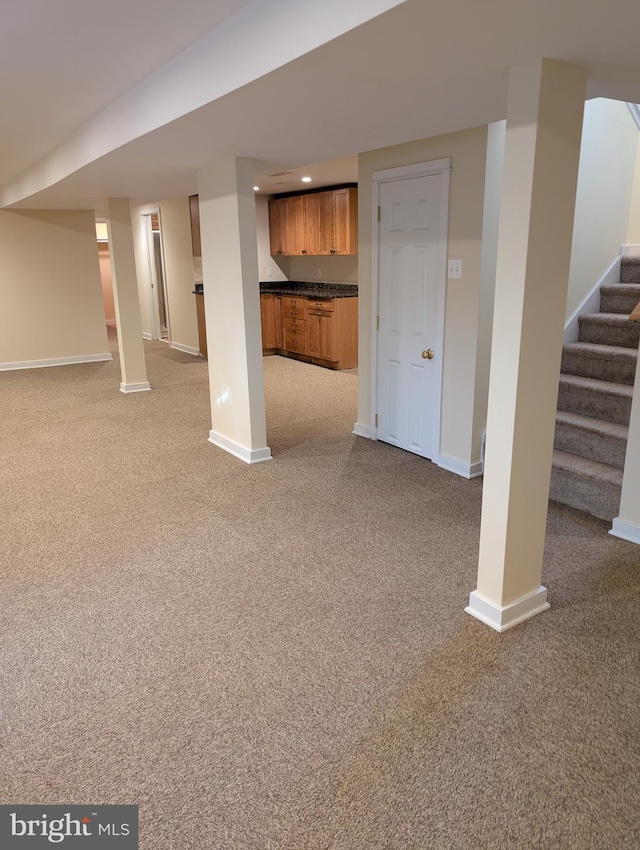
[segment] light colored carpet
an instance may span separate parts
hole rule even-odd
[[[636,848],[640,845],[639,548],[606,535],[606,524],[552,504],[550,511],[544,581],[549,589],[552,610],[501,636],[463,613],[476,576],[482,481],[465,481],[403,451],[354,436],[356,377],[274,357],[265,361],[269,440],[276,460],[249,467],[206,442],[210,425],[206,365],[161,343],[146,343],[152,393],[121,395],[117,362],[2,374],[2,542],[0,803],[138,803],[143,850],[407,850],[459,848]]]

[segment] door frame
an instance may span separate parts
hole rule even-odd
[[[435,376],[436,387],[437,409],[434,414],[436,451],[431,461],[438,464],[440,459],[445,320],[448,244],[448,220],[450,185],[451,157],[376,171],[372,175],[372,270],[371,329],[371,431],[374,439],[378,439],[378,428],[376,422],[378,402],[378,335],[380,284],[380,264],[379,260],[380,232],[378,217],[381,184],[424,176],[441,175],[441,194],[439,214],[441,236],[437,243],[437,248],[440,254],[439,264],[441,270],[436,283],[436,332],[435,347],[441,354]]]
[[[171,330],[167,288],[166,283],[166,270],[164,254],[164,241],[160,207],[156,205],[139,209],[146,267],[145,272],[150,319],[151,339],[171,343]],[[155,259],[151,256],[150,243],[150,217],[154,214],[158,216],[160,231],[160,244],[161,248],[160,255],[162,267],[162,282],[168,335],[166,339],[162,338],[160,323],[160,308],[157,293],[158,281],[155,272]]]

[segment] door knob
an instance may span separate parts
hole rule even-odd
[[[433,349],[426,349],[428,350],[423,350],[421,355],[423,359],[433,359],[434,355],[434,353]]]

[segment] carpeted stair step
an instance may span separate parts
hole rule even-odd
[[[599,344],[637,348],[640,338],[640,325],[630,321],[626,315],[615,313],[595,313],[593,314],[582,314],[579,318],[579,341]]]
[[[624,466],[628,433],[626,426],[587,416],[562,411],[557,414],[554,448],[562,452],[566,452],[622,470]]]
[[[601,299],[600,304],[600,311],[607,313],[618,313],[629,314],[640,301],[640,283],[619,283],[610,285],[602,285],[600,288]]]
[[[633,392],[633,386],[580,376],[561,374],[558,399],[558,410],[589,416],[628,426]]]
[[[635,376],[638,353],[636,349],[626,347],[582,342],[576,342],[563,345],[562,364],[561,368],[562,372],[569,374],[595,378],[601,380],[629,384],[633,385]]]
[[[620,283],[640,283],[640,256],[628,256],[626,257],[622,257],[621,262]]]
[[[621,470],[613,468],[607,465],[559,451],[554,450],[550,494],[551,499],[584,511],[599,518],[610,521],[618,515],[619,509],[623,475]]]

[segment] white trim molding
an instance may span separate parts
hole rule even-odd
[[[357,436],[359,436],[373,440],[377,440],[376,433],[376,429],[373,427],[359,422],[355,422],[352,433]]]
[[[110,353],[102,353],[104,354],[84,355],[70,357],[52,358],[28,361],[23,361],[0,363],[0,371],[5,371],[71,365],[84,363],[112,361],[113,357]]]
[[[433,458],[433,462],[444,469],[467,479],[477,478],[483,475],[483,467],[481,461],[470,463],[444,453],[439,453]]]
[[[505,606],[498,606],[474,590],[470,595],[469,604],[464,611],[497,631],[501,633],[550,608],[547,598],[547,589],[541,585],[536,590]]]
[[[120,391],[123,393],[131,393],[148,391],[152,390],[149,382],[139,382],[135,383],[120,383]]]
[[[627,102],[627,105],[633,117],[635,122],[640,130],[640,104],[632,103]]]
[[[593,288],[565,323],[563,342],[566,344],[578,341],[579,335],[579,315],[586,313],[594,313],[599,311],[600,307],[600,287],[604,285],[610,285],[619,283],[620,279],[621,257],[619,254],[612,262],[597,282]]]
[[[636,544],[640,544],[640,526],[634,523],[624,520],[617,516],[613,521],[612,528],[607,532],[611,535]]]
[[[197,348],[177,343],[173,341],[169,343],[171,348],[175,349],[182,352],[190,354],[196,356],[200,356],[200,352]]]
[[[211,430],[209,433],[208,441],[214,445],[224,450],[248,464],[252,464],[272,460],[271,450],[268,446],[261,449],[248,449]]]
[[[153,338],[151,334],[143,331],[142,334],[143,339],[152,341]]]
[[[621,246],[620,252],[622,256],[640,256],[640,244],[626,244]]]

